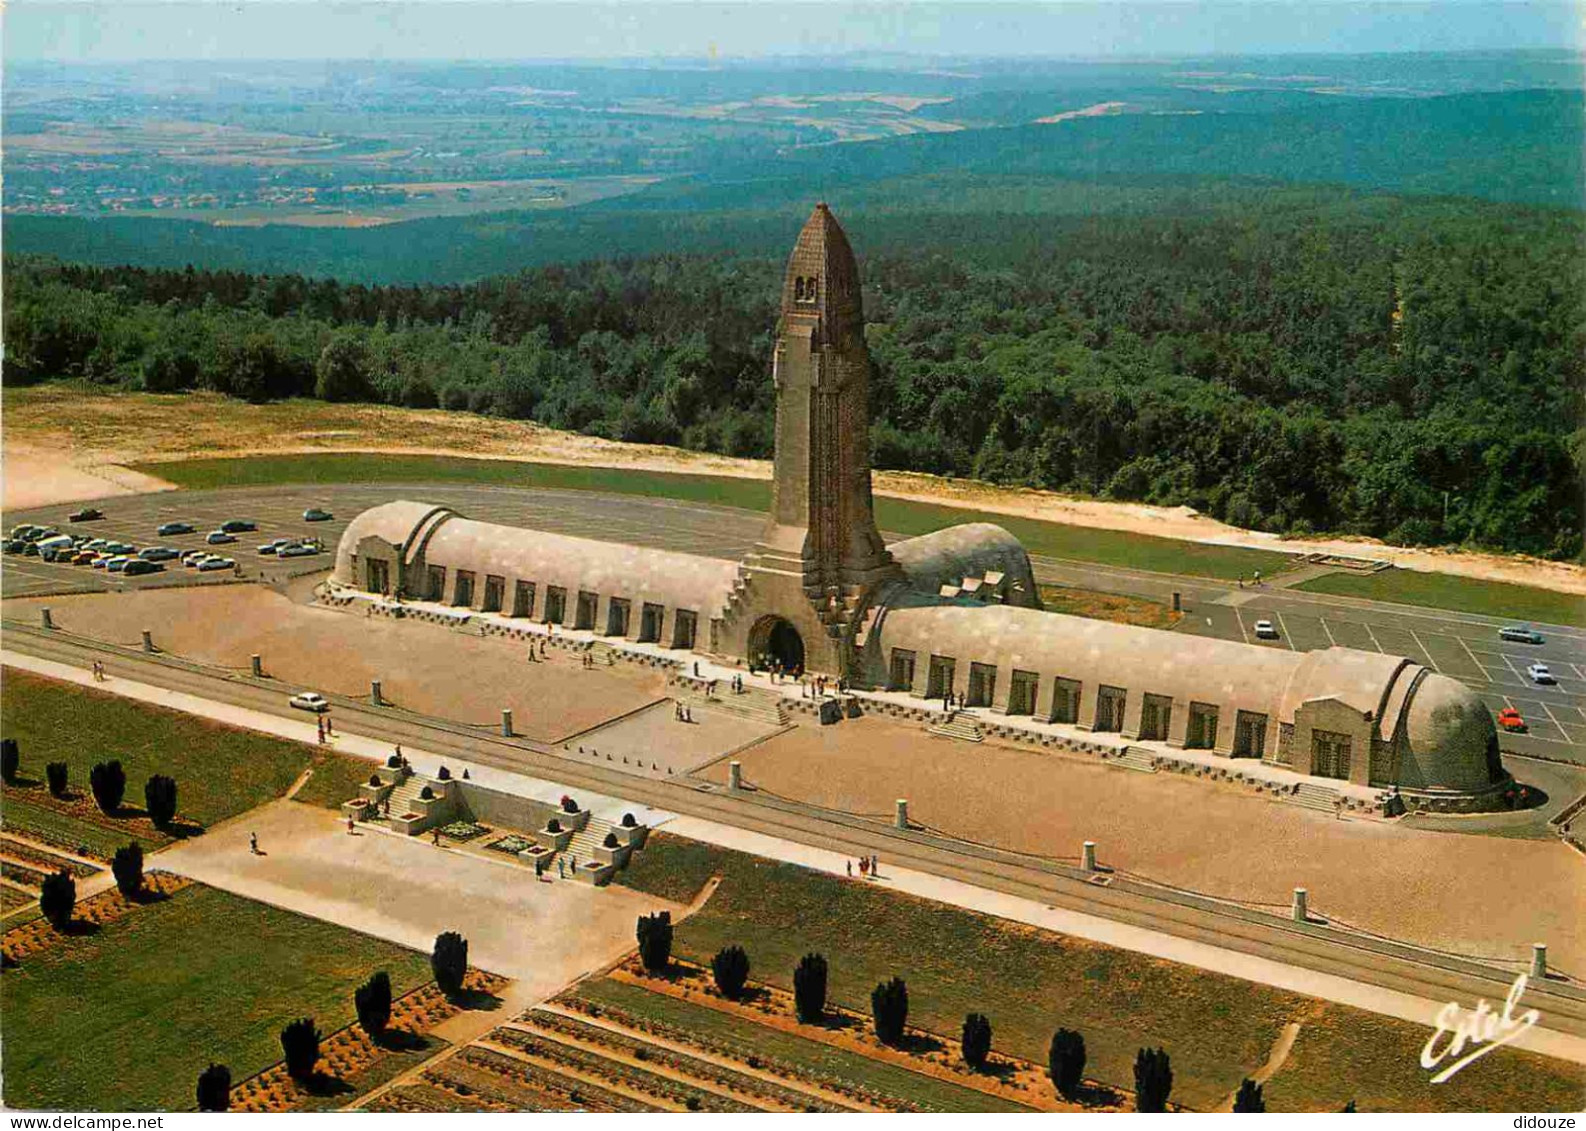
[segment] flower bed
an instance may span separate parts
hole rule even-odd
[[[20,962],[28,956],[59,944],[62,935],[44,919],[40,918],[7,930],[0,945],[8,960]],[[74,921],[92,924],[104,924],[120,918],[136,909],[140,904],[128,901],[114,888],[78,902],[74,910]],[[187,878],[157,871],[145,873],[144,890],[155,896],[169,895],[189,885],[192,881]]]
[[[623,1113],[660,1111],[664,1109],[583,1081],[571,1078],[544,1067],[528,1063],[500,1053],[478,1048],[468,1048],[450,1063],[461,1060],[467,1064],[493,1074],[509,1087],[555,1097],[559,1107]]]
[[[0,861],[0,876],[22,885],[36,890],[40,888],[48,873],[8,861]]]
[[[510,855],[515,855],[535,847],[536,842],[532,840],[516,834],[510,834],[489,843],[486,847]]]
[[[43,872],[54,873],[65,867],[74,878],[82,878],[102,870],[101,868],[49,852],[44,849],[9,836],[0,835],[0,850],[10,857]]]
[[[491,831],[488,827],[469,821],[455,821],[439,829],[442,835],[455,840],[466,841],[485,835]]]

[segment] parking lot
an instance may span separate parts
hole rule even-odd
[[[67,516],[78,503],[6,514],[4,526],[33,522],[144,546],[165,544],[181,550],[204,546],[204,535],[232,517],[255,520],[259,529],[215,550],[238,561],[245,579],[281,580],[331,568],[335,545],[350,518],[369,507],[401,497],[449,503],[468,517],[585,537],[736,559],[761,535],[763,516],[749,511],[669,500],[588,492],[458,484],[335,484],[165,492],[105,500],[103,520],[69,525]],[[1547,640],[1540,647],[1500,642],[1496,631],[1505,622],[1491,617],[1376,603],[1280,588],[1232,589],[1218,582],[1035,557],[1038,579],[1166,600],[1179,592],[1186,612],[1179,631],[1302,651],[1337,645],[1401,655],[1472,685],[1493,709],[1517,708],[1530,726],[1529,734],[1503,734],[1503,749],[1586,763],[1586,630],[1538,625]],[[137,578],[7,554],[0,596],[13,597],[231,581],[231,574],[203,574],[171,563],[163,573]],[[276,538],[319,536],[329,552],[286,562],[256,553],[256,546]],[[1538,687],[1523,673],[1536,659],[1550,665],[1558,686]],[[174,519],[191,522],[198,533],[167,538],[155,536],[157,526]],[[1257,641],[1252,628],[1262,618],[1279,629],[1277,641]],[[305,524],[301,515],[310,506],[333,512],[333,521]]]

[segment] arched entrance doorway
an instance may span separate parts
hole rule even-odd
[[[756,622],[749,639],[749,660],[756,668],[764,668],[774,661],[786,672],[802,671],[805,659],[804,645],[798,632],[787,619],[769,614]]]

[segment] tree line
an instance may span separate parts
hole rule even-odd
[[[1168,505],[1186,505],[1241,526],[1291,533],[1353,532],[1404,544],[1462,544],[1572,559],[1582,553],[1581,479],[1586,467],[1586,268],[1577,253],[1584,231],[1579,214],[1496,210],[1461,200],[1405,205],[1373,197],[1248,196],[1245,207],[1123,217],[968,215],[937,248],[891,242],[862,260],[872,375],[874,465]],[[770,255],[676,254],[552,265],[464,285],[384,286],[226,271],[92,267],[17,256],[5,261],[5,383],[66,377],[162,393],[204,388],[254,401],[300,396],[450,409],[521,419],[606,437],[746,456],[769,456],[774,405],[768,371],[782,263]]]

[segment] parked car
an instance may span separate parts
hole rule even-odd
[[[105,567],[108,572],[122,572],[129,561],[136,560],[126,555],[113,555],[107,559]]]
[[[1509,706],[1500,710],[1497,716],[1497,723],[1499,727],[1506,731],[1517,733],[1524,733],[1528,731],[1528,725],[1517,709]]]
[[[138,557],[146,562],[161,562],[173,560],[180,556],[180,551],[170,547],[149,547],[139,552]]]
[[[210,531],[205,540],[208,545],[217,545],[235,543],[238,541],[235,535],[223,530]]]
[[[206,551],[194,549],[184,552],[181,556],[181,560],[185,566],[195,566],[201,561],[211,555]]]
[[[4,552],[8,554],[17,554],[22,552],[26,543],[20,538],[12,538],[5,540],[3,546]]]
[[[24,537],[26,541],[36,543],[51,537],[61,534],[57,528],[44,526],[32,526]]]
[[[295,708],[318,713],[328,710],[330,705],[323,695],[316,692],[306,691],[292,695],[289,699],[289,705]]]
[[[1528,626],[1508,626],[1499,629],[1499,636],[1504,641],[1537,645],[1544,644],[1544,636]]]
[[[292,543],[280,548],[278,552],[278,558],[288,558],[316,555],[319,551],[316,547],[297,543]]]
[[[195,527],[191,524],[179,521],[163,523],[157,530],[157,535],[164,537],[195,533]]]
[[[332,513],[319,508],[309,508],[303,512],[302,519],[306,522],[319,522],[330,521],[334,518]]]
[[[37,556],[39,552],[37,543],[32,541],[24,542],[22,552],[24,556]]]
[[[82,549],[71,560],[72,564],[79,565],[91,565],[99,556],[97,551]]]
[[[1255,621],[1254,634],[1258,639],[1279,639],[1279,633],[1270,620],[1263,619]]]
[[[101,510],[89,507],[81,509],[72,513],[68,516],[68,521],[73,523],[89,521],[102,520],[105,516]]]
[[[202,572],[234,569],[236,563],[231,559],[216,555],[207,557],[198,563],[197,569]]]
[[[104,550],[113,554],[133,554],[137,552],[137,547],[132,544],[118,541],[110,541],[105,545]]]
[[[289,538],[278,538],[263,544],[258,547],[258,553],[262,555],[274,555],[284,546],[291,544],[292,540]]]
[[[1534,683],[1550,685],[1557,683],[1555,678],[1546,664],[1538,662],[1530,664],[1526,670],[1529,677]]]
[[[252,532],[257,529],[256,523],[250,520],[232,519],[224,522],[220,525],[219,530],[228,533]]]
[[[146,575],[164,571],[165,567],[160,563],[139,558],[133,558],[126,561],[122,571],[127,576],[133,576]]]

